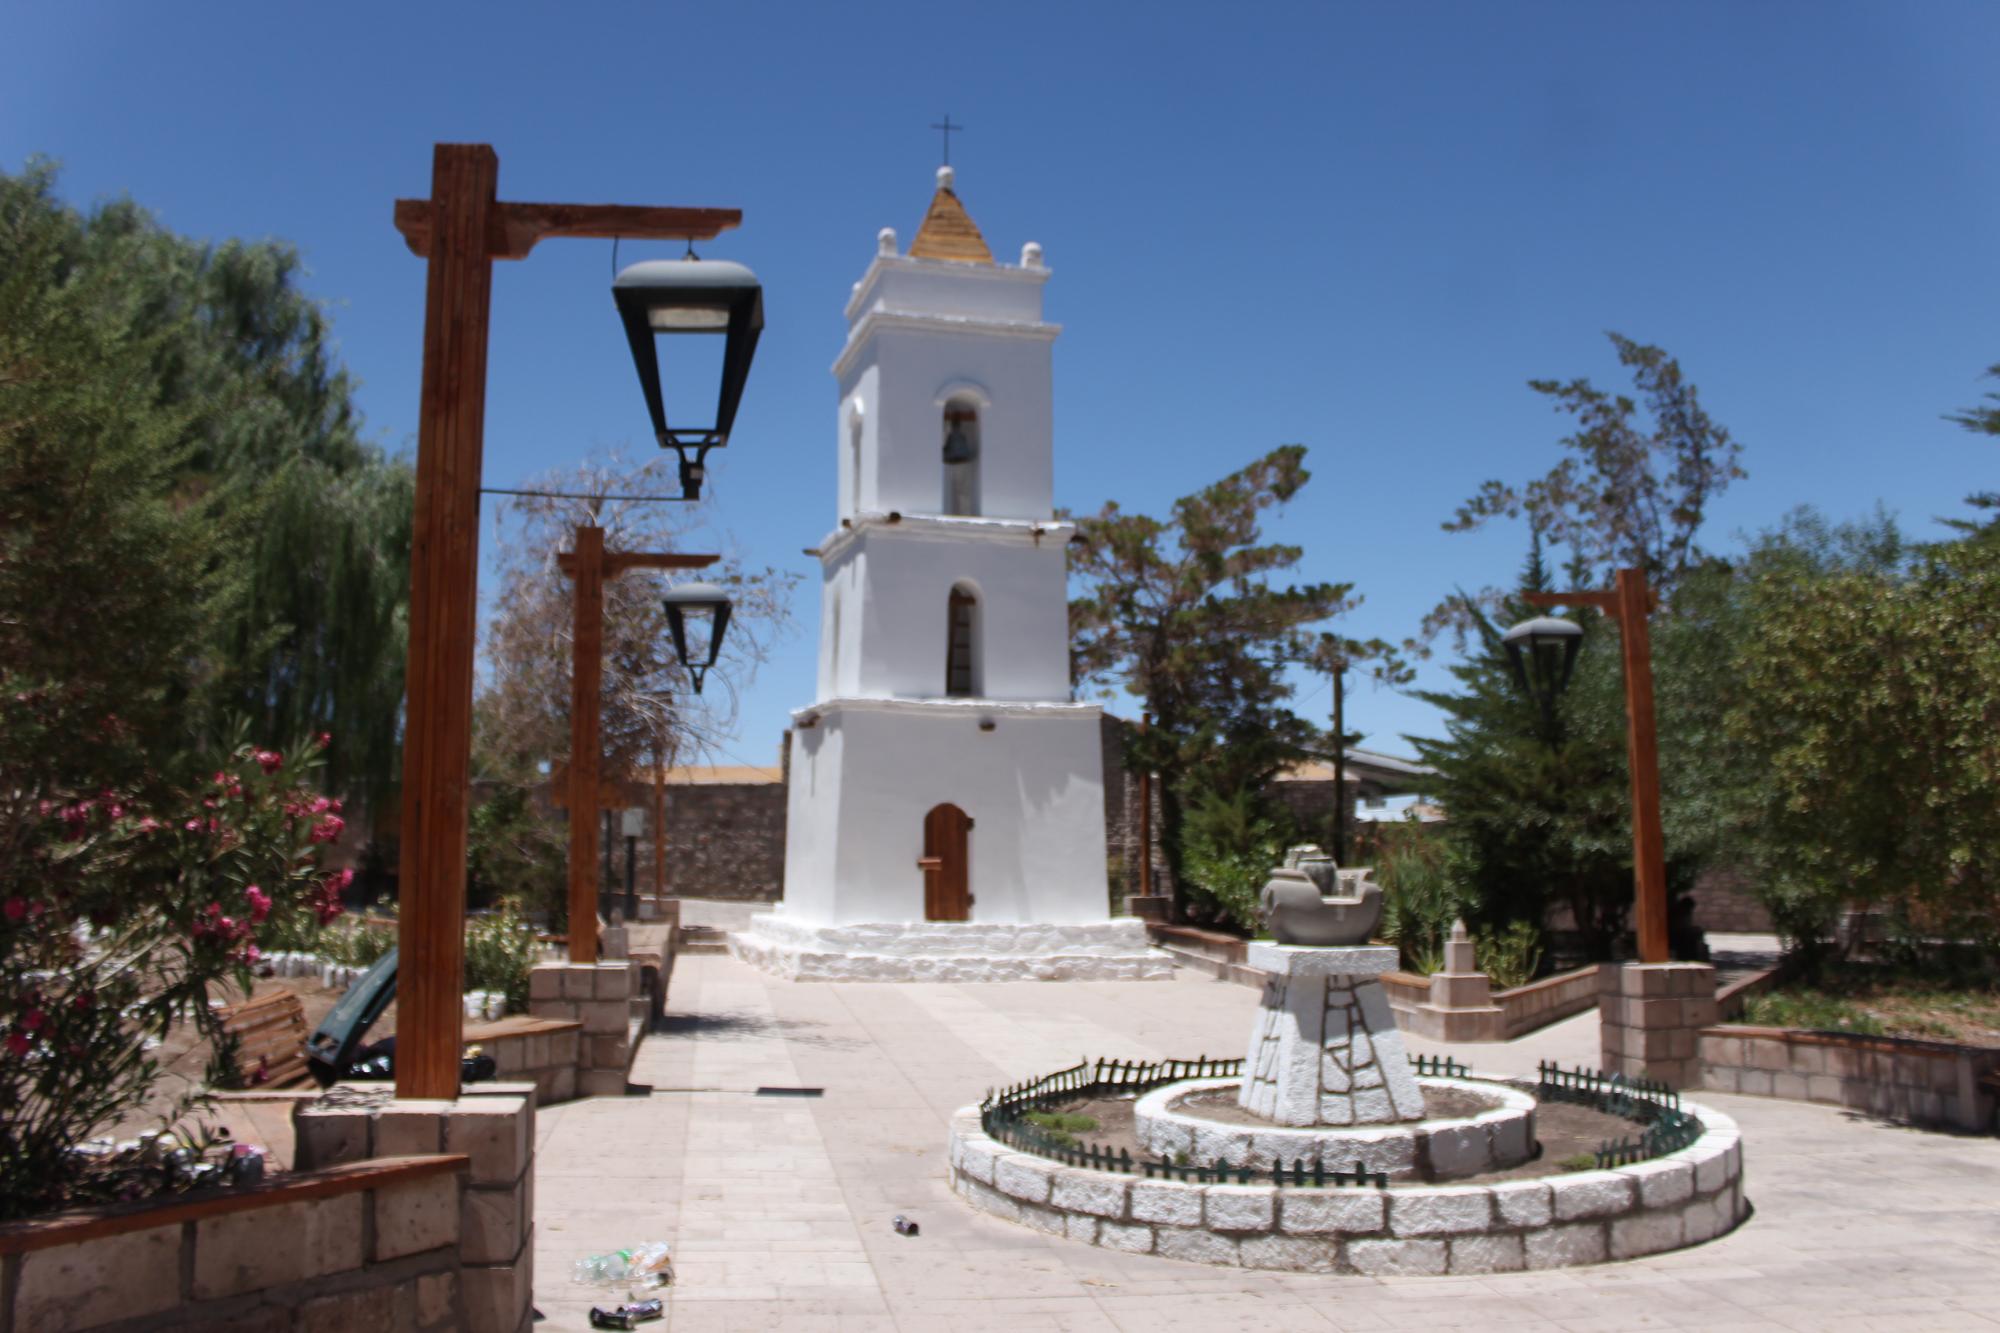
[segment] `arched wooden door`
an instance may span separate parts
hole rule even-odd
[[[945,802],[931,809],[924,819],[924,855],[918,864],[925,874],[925,919],[935,921],[966,921],[973,901],[969,888],[969,832],[974,822],[959,807]]]

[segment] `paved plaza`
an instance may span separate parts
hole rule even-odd
[[[1227,1270],[1073,1244],[971,1212],[947,1191],[944,1149],[947,1116],[995,1085],[1059,1068],[1087,1055],[1140,1059],[1241,1054],[1258,1000],[1255,990],[1185,974],[1171,983],[791,984],[723,956],[679,959],[668,998],[669,1030],[646,1039],[631,1077],[647,1094],[578,1101],[540,1111],[536,1185],[536,1303],[549,1329],[583,1328],[596,1292],[568,1281],[575,1257],[657,1238],[672,1244],[678,1277],[668,1299],[670,1329],[1268,1330],[1433,1328],[2000,1329],[2000,1141],[1887,1126],[1834,1108],[1726,1095],[1702,1095],[1742,1124],[1752,1218],[1733,1234],[1687,1251],[1630,1263],[1508,1276],[1376,1279]],[[1480,1072],[1531,1074],[1538,1059],[1597,1064],[1594,1013],[1510,1044],[1458,1049]],[[823,1087],[821,1098],[758,1095],[758,1088]],[[920,1222],[916,1238],[890,1229],[898,1212]],[[1444,1049],[1411,1037],[1413,1053]]]

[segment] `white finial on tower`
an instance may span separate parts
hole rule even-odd
[[[1043,267],[1043,248],[1038,242],[1030,241],[1024,244],[1021,253],[1021,267],[1031,269],[1038,269]]]
[[[938,188],[946,190],[953,189],[955,174],[954,169],[948,165],[938,167],[936,175]]]
[[[895,229],[890,227],[883,227],[878,234],[878,253],[887,256],[895,256],[898,252],[898,238]]]

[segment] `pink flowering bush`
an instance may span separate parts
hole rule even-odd
[[[277,752],[243,744],[187,782],[146,782],[144,796],[118,789],[12,796],[0,854],[8,871],[0,890],[0,1220],[121,1192],[123,1179],[91,1170],[92,1157],[74,1150],[148,1100],[160,1073],[144,1042],[190,1022],[217,1052],[209,1081],[224,1082],[233,1070],[215,1001],[241,1001],[251,986],[262,934],[339,915],[348,872],[322,872],[318,856],[341,832],[340,806],[304,785],[320,758],[317,746]],[[198,1095],[173,1107],[171,1122],[195,1109]]]

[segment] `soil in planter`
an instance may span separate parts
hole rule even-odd
[[[1535,1116],[1539,1155],[1513,1168],[1450,1181],[1454,1184],[1476,1184],[1564,1174],[1563,1162],[1593,1153],[1604,1141],[1636,1135],[1644,1129],[1641,1123],[1571,1103],[1546,1101],[1537,1105]],[[1136,1140],[1133,1112],[1135,1099],[1128,1097],[1080,1097],[1049,1104],[1048,1110],[1086,1115],[1098,1121],[1098,1130],[1077,1135],[1081,1145],[1107,1150],[1114,1155],[1124,1149],[1136,1160],[1150,1155]],[[1476,1094],[1426,1088],[1426,1100],[1434,1118],[1454,1118],[1440,1113],[1447,1091],[1480,1104],[1456,1115],[1473,1115],[1494,1105]],[[1250,1117],[1228,1123],[1263,1124],[1262,1118]],[[1198,1113],[1209,1116],[1213,1108],[1202,1106]]]

